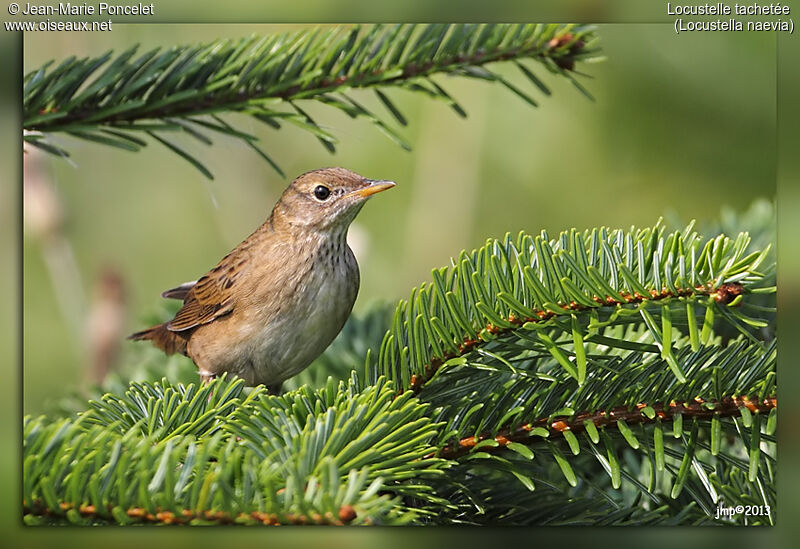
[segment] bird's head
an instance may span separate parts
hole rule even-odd
[[[331,233],[344,233],[363,205],[370,196],[395,186],[395,182],[383,180],[371,180],[344,168],[325,168],[304,173],[294,180],[285,190],[273,211],[273,219],[279,218],[281,222],[298,229]]]

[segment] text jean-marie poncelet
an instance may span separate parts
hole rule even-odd
[[[26,3],[20,13],[22,15],[58,15],[62,16],[75,15],[154,15],[154,3],[147,4],[141,3],[126,5],[128,4],[112,4],[101,2],[96,5],[85,3],[75,3],[67,2],[53,5],[49,4],[36,4]]]

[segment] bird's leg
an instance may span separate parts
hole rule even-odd
[[[207,370],[200,369],[198,372],[201,378],[201,385],[206,385],[213,380],[217,378],[217,375]]]
[[[282,390],[282,382],[278,382],[278,383],[265,386],[267,387],[268,394],[278,396],[281,394]]]
[[[201,387],[205,387],[212,381],[217,378],[217,375],[201,368],[198,372],[200,376],[201,380]],[[210,392],[207,399],[207,403],[211,403],[213,395],[213,392]]]

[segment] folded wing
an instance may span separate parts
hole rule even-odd
[[[166,324],[167,329],[174,332],[184,331],[211,322],[216,319],[232,312],[235,304],[235,290],[237,282],[241,280],[241,276],[248,266],[248,259],[235,251],[227,256],[215,267],[208,273],[195,282],[188,282],[176,288],[164,292],[164,297],[180,299],[184,299],[184,304],[173,319]]]

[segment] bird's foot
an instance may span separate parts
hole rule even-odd
[[[281,395],[282,391],[282,382],[277,383],[269,385],[266,386],[267,390],[270,395],[279,396]]]
[[[201,378],[201,384],[206,385],[213,380],[217,378],[217,375],[206,370],[199,370],[198,372]]]

